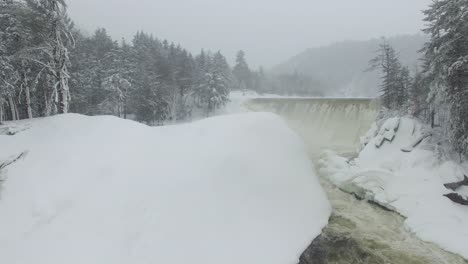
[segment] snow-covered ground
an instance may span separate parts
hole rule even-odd
[[[375,126],[366,137],[368,142],[356,159],[352,160],[339,156],[329,151],[323,153],[319,162],[319,169],[322,174],[326,175],[343,190],[353,193],[363,198],[374,201],[390,209],[395,210],[407,218],[405,223],[408,228],[423,240],[437,244],[448,251],[456,253],[468,260],[468,207],[456,204],[442,195],[453,192],[444,187],[445,183],[460,181],[466,173],[461,165],[449,160],[441,160],[436,153],[433,143],[429,139],[425,139],[422,144],[414,148],[415,143],[427,135],[427,129],[414,119],[406,118],[394,118],[386,121],[380,129]],[[468,195],[466,187],[458,190],[460,195]]]
[[[249,114],[243,103],[252,98],[285,98],[280,96],[236,92],[231,94],[231,102],[215,114],[220,116],[188,124],[153,128],[130,121],[109,117],[90,117],[70,115],[8,123],[0,128],[0,162],[11,161],[25,153],[20,159],[0,172],[4,180],[0,195],[0,260],[6,263],[180,263],[184,262],[199,263],[293,263],[327,223],[331,208],[313,171],[304,145],[277,115],[263,113]],[[421,238],[468,259],[468,207],[455,204],[443,195],[451,192],[442,184],[461,180],[466,172],[460,164],[438,158],[430,138],[413,147],[429,130],[412,118],[389,119],[380,127],[374,126],[362,140],[367,144],[356,159],[341,157],[330,151],[322,153],[318,169],[343,190],[376,202],[405,216],[407,228]],[[468,196],[468,186],[458,189],[460,195]]]
[[[12,264],[153,263],[177,264],[182,263],[207,264],[214,263],[273,264],[296,263],[301,253],[327,223],[331,211],[330,206],[314,172],[301,140],[276,115],[261,113],[247,113],[208,119],[190,124],[153,128],[134,122],[111,117],[90,117],[69,114],[25,122],[16,126],[18,132],[15,136],[0,135],[0,161],[13,160],[22,153],[26,155],[0,172],[4,180],[0,193],[0,262]]]

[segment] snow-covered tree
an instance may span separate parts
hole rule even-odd
[[[413,116],[420,117],[424,119],[429,120],[429,107],[427,101],[429,90],[429,86],[427,80],[421,72],[416,71],[412,82],[410,86],[409,93],[409,111]]]
[[[99,106],[102,113],[110,114],[115,115],[119,117],[125,117],[126,113],[127,105],[126,106],[127,99],[131,86],[130,82],[126,79],[122,77],[117,73],[105,79],[102,86],[105,91],[107,92],[106,97],[103,102],[101,102]]]
[[[90,37],[74,28],[72,21],[67,17],[65,0],[0,0],[0,120],[14,120],[28,117],[45,116],[57,113],[76,112],[90,115],[109,114],[126,117],[128,113],[131,118],[152,124],[161,124],[170,119],[174,121],[189,118],[198,96],[197,89],[201,83],[207,83],[207,73],[214,77],[215,82],[221,81],[231,85],[231,70],[222,55],[205,52],[195,58],[180,46],[166,40],[162,41],[141,31],[136,34],[131,45],[124,42],[120,44],[112,39],[105,29],[99,29]],[[211,96],[209,105],[217,108],[225,99],[218,96]],[[224,89],[216,88],[217,94],[225,94]],[[212,66],[217,61],[217,67]]]
[[[22,14],[25,7],[22,3],[11,1],[1,1],[0,4],[0,112],[0,122],[3,120],[6,113],[4,105],[8,104],[9,113],[10,119],[15,120],[19,119],[19,115],[17,107],[17,101],[16,94],[18,93],[23,74],[26,69],[20,69],[21,63],[16,57],[16,54],[21,50],[28,35],[20,20]]]
[[[178,51],[179,51],[176,61],[177,66],[178,65],[177,69],[175,73],[175,78],[177,89],[172,93],[179,93],[176,97],[175,111],[176,111],[175,116],[177,120],[184,119],[190,117],[192,110],[192,106],[189,104],[191,93],[196,82],[196,75],[195,71],[196,67],[194,60],[188,52],[184,50],[179,47]]]
[[[241,50],[237,54],[236,59],[236,63],[233,69],[233,73],[237,80],[238,84],[238,89],[242,90],[247,89],[252,89],[252,75],[251,70],[250,70],[245,57],[245,52]]]
[[[219,52],[217,52],[210,61],[210,65],[207,71],[201,81],[195,92],[198,100],[199,105],[204,108],[207,115],[220,107],[225,105],[229,99],[229,95],[231,88],[232,84],[232,80],[229,66],[226,61],[223,55]]]
[[[396,102],[399,107],[406,107],[408,104],[409,95],[413,81],[409,68],[401,66],[400,71],[398,77],[398,91],[397,102]]]
[[[464,0],[435,0],[431,4],[428,10],[424,11],[426,21],[428,26],[424,30],[430,37],[430,41],[426,44],[424,49],[425,55],[425,75],[430,87],[429,99],[432,115],[432,123],[435,124],[434,119],[437,119],[437,124],[447,129],[449,135],[449,139],[453,146],[461,153],[468,154],[468,142],[467,138],[468,130],[468,75],[467,71],[468,47],[468,1]]]
[[[461,58],[451,65],[448,76],[448,88],[447,90],[450,102],[450,121],[451,127],[450,140],[455,148],[459,153],[468,154],[468,55]]]
[[[380,45],[375,58],[370,61],[371,70],[379,69],[382,73],[381,97],[384,106],[390,109],[400,109],[406,102],[408,96],[408,92],[410,84],[410,78],[409,69],[402,67],[396,52],[384,38]]]
[[[42,39],[37,45],[24,50],[21,59],[34,62],[47,71],[47,82],[48,82],[45,100],[45,116],[56,112],[61,113],[67,113],[69,108],[68,104],[70,99],[69,84],[70,73],[68,69],[70,65],[69,54],[69,47],[74,46],[74,39],[70,31],[71,23],[67,16],[65,0],[26,0],[33,17],[30,22],[37,27],[41,27],[36,32],[45,33],[37,37]]]

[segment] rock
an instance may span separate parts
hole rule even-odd
[[[423,133],[415,139],[410,145],[401,149],[401,151],[406,152],[412,152],[417,146],[423,142],[423,140],[433,135],[430,133]]]
[[[315,239],[300,257],[299,264],[365,264],[424,264],[435,263],[424,256],[409,254],[396,248],[393,248],[388,245],[377,242],[370,237],[362,237],[357,234],[358,230],[356,225],[353,221],[341,216],[336,215],[332,215],[329,226],[326,227],[321,235]]]
[[[449,189],[453,191],[455,191],[459,188],[463,186],[468,186],[468,178],[465,174],[464,176],[464,179],[462,181],[451,183],[444,184],[445,188]]]
[[[468,206],[468,199],[466,199],[460,195],[456,193],[450,193],[450,194],[443,195],[448,198],[452,201],[456,203],[461,205]]]

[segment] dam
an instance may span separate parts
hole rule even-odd
[[[331,149],[341,154],[356,153],[360,145],[360,139],[369,129],[376,119],[379,111],[379,104],[377,100],[367,99],[335,99],[331,98],[275,99],[260,98],[247,101],[245,104],[249,110],[254,111],[272,112],[281,116],[287,123],[303,140],[307,147],[309,154],[314,156],[325,149]]]
[[[323,231],[321,235],[314,240],[301,256],[299,264],[325,264],[329,263],[342,264],[364,263],[371,264],[467,264],[468,262],[458,255],[447,252],[435,245],[421,240],[405,228],[405,218],[397,213],[387,210],[367,201],[360,200],[350,194],[341,191],[316,170],[322,184],[333,207],[333,212],[328,225]],[[316,162],[321,152],[328,149],[351,158],[358,154],[361,139],[371,127],[378,115],[380,107],[378,101],[370,99],[299,98],[295,99],[285,98],[257,98],[245,102],[245,107],[251,111],[271,112],[280,115],[291,129],[295,131],[302,139],[307,147],[311,159],[315,166],[319,166]]]

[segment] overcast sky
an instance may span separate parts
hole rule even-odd
[[[166,39],[179,43],[190,51],[196,53],[203,48],[215,51],[220,50],[232,61],[237,50],[242,49],[246,52],[249,63],[254,67],[261,65],[270,67],[308,48],[324,45],[342,40],[363,40],[383,36],[418,33],[423,25],[421,10],[426,8],[431,0],[253,0],[68,0],[69,12],[79,27],[91,33],[98,27],[105,27],[113,37],[120,39],[124,37],[130,40],[136,31],[142,30],[161,39]]]

